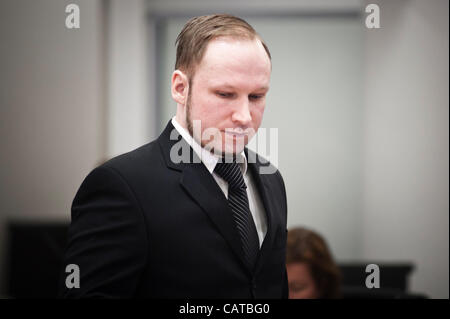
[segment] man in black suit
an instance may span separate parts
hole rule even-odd
[[[172,97],[177,103],[177,112],[158,139],[133,151],[114,158],[92,171],[83,182],[73,202],[72,214],[64,265],[78,265],[80,277],[79,288],[68,288],[65,272],[61,283],[61,297],[115,298],[120,297],[185,298],[288,298],[285,260],[287,208],[285,187],[280,172],[245,146],[261,125],[270,78],[271,63],[269,50],[254,29],[243,20],[229,15],[213,15],[193,18],[185,26],[177,39],[177,62],[172,77]]]

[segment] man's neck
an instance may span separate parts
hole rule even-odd
[[[191,147],[207,168],[211,174],[214,168],[218,161],[222,159],[222,157],[211,152],[202,147],[193,137],[188,131],[185,127],[183,127],[177,119],[177,115],[172,118],[172,123],[175,128],[180,134],[183,138]],[[242,166],[242,170],[245,175],[247,168],[247,162],[244,150],[242,152],[235,157],[239,157],[239,162]]]

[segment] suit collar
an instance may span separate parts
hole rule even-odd
[[[160,146],[163,157],[166,164],[169,168],[176,170],[181,171],[185,168],[188,163],[197,163],[201,162],[200,160],[192,150],[190,146],[186,142],[172,124],[170,120],[166,127],[157,140]]]

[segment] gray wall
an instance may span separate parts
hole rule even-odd
[[[68,31],[65,26],[65,2],[56,0],[25,1],[9,0],[1,2],[0,15],[0,38],[1,42],[0,59],[0,196],[0,278],[4,281],[4,254],[6,246],[6,222],[10,220],[69,220],[70,206],[76,191],[87,173],[104,157],[104,120],[101,46],[103,42],[100,1],[78,0],[81,10],[81,29]]]
[[[449,43],[448,0],[420,1],[377,1],[382,11],[381,29],[366,31],[365,89],[364,150],[364,201],[362,232],[363,248],[362,258],[374,260],[411,260],[417,265],[411,284],[413,290],[427,292],[431,297],[448,298],[449,286],[449,140],[449,75],[448,71]]]

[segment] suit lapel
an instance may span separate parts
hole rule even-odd
[[[259,257],[255,269],[255,275],[257,274],[266,261],[267,257],[272,249],[276,230],[275,223],[275,217],[274,213],[276,208],[274,205],[270,190],[270,184],[268,175],[260,174],[259,171],[261,164],[256,156],[256,163],[248,163],[249,168],[252,173],[252,177],[257,187],[265,210],[267,223],[267,232],[260,250]],[[246,154],[248,159],[248,151],[246,148]]]
[[[231,211],[228,206],[228,201],[220,188],[212,176],[203,164],[194,164],[185,168],[180,182],[182,186],[186,191],[208,215],[216,227],[229,244],[234,252],[244,265],[244,255],[238,232],[233,220]]]
[[[239,235],[237,230],[230,210],[228,206],[228,202],[225,196],[213,177],[206,168],[199,160],[197,156],[193,150],[179,134],[177,140],[170,140],[171,131],[175,129],[170,122],[158,140],[167,165],[169,168],[180,171],[181,175],[180,180],[180,185],[201,208],[207,214],[243,265],[248,269],[244,262],[244,254]],[[170,150],[177,143],[185,143],[184,149],[189,149],[191,154],[189,163],[174,163],[170,157]]]

